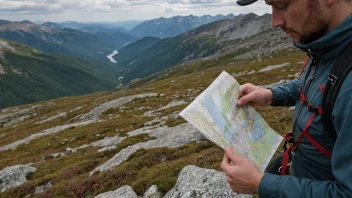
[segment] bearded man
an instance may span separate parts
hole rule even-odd
[[[291,82],[267,89],[258,87],[251,84],[241,85],[242,93],[238,101],[239,105],[249,104],[259,106],[271,105],[276,106],[295,106],[292,137],[295,147],[285,152],[291,160],[291,171],[287,171],[287,157],[284,157],[283,167],[279,170],[272,170],[262,173],[257,166],[250,161],[235,154],[230,148],[226,148],[223,160],[220,166],[227,176],[227,181],[234,192],[249,194],[259,193],[259,197],[270,198],[281,198],[314,197],[318,198],[339,197],[352,197],[352,73],[347,74],[339,91],[330,116],[333,127],[333,134],[325,125],[322,109],[324,86],[330,79],[328,75],[337,59],[344,51],[352,45],[352,0],[265,0],[266,4],[272,6],[272,28],[280,28],[293,39],[295,46],[307,53],[310,58],[300,78]],[[238,0],[237,4],[244,5],[253,3],[257,0]],[[276,173],[281,171],[281,175]],[[352,54],[346,57],[352,57]]]

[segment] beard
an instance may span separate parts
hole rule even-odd
[[[308,0],[308,13],[309,11],[308,19],[304,24],[303,29],[303,33],[301,37],[300,42],[304,44],[308,44],[313,42],[317,40],[323,36],[328,32],[328,26],[329,24],[328,19],[321,10],[319,6],[318,0]]]
[[[328,26],[329,24],[328,19],[321,10],[319,6],[319,0],[307,0],[308,2],[307,10],[308,14],[308,18],[303,24],[302,32],[300,35],[300,39],[297,41],[304,44],[308,44],[313,42],[317,40],[323,36],[328,32]],[[296,32],[292,29],[284,27],[281,28],[286,32]]]

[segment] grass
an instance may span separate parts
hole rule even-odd
[[[0,127],[0,134],[6,134],[0,140],[0,146],[6,145],[48,128],[63,124],[76,122],[75,117],[88,112],[93,108],[104,103],[121,97],[144,93],[153,93],[162,94],[166,96],[143,99],[137,99],[125,104],[123,108],[110,109],[102,114],[100,122],[81,127],[67,129],[59,133],[42,137],[20,146],[15,150],[0,152],[0,169],[13,165],[37,162],[51,154],[61,152],[68,148],[76,148],[82,145],[97,141],[105,137],[111,137],[116,135],[125,136],[127,132],[143,127],[145,123],[156,118],[142,116],[148,109],[140,109],[140,107],[149,107],[154,110],[166,105],[173,101],[183,100],[189,102],[202,91],[224,70],[231,74],[254,70],[257,72],[235,77],[242,84],[248,82],[258,85],[266,85],[285,79],[291,79],[287,76],[301,71],[301,65],[296,63],[304,60],[305,55],[299,51],[287,49],[267,57],[263,57],[261,62],[256,59],[234,60],[233,58],[239,51],[211,60],[201,60],[174,67],[146,78],[121,90],[115,90],[82,96],[68,97],[37,103],[45,106],[36,111],[37,115],[14,126]],[[112,170],[88,177],[90,171],[108,160],[119,151],[131,145],[152,139],[145,134],[133,137],[129,137],[117,145],[117,148],[109,152],[97,153],[98,148],[90,147],[80,150],[75,153],[54,159],[48,159],[41,163],[33,165],[39,170],[28,177],[28,183],[0,194],[0,197],[24,197],[28,195],[35,197],[85,197],[94,196],[103,192],[114,190],[124,185],[130,185],[141,197],[151,185],[156,184],[164,194],[173,187],[177,179],[177,175],[183,167],[192,164],[205,168],[218,169],[222,159],[223,151],[212,143],[207,141],[200,143],[192,142],[179,148],[158,148],[147,150],[142,149],[131,156],[128,160]],[[274,130],[281,134],[290,130],[293,112],[284,107],[267,107],[256,109]],[[35,187],[45,184],[49,181],[53,181],[53,187],[39,195],[33,195]],[[160,117],[181,111],[188,105],[181,105],[160,111]],[[66,111],[68,115],[64,118],[59,118],[37,126],[34,123],[58,114]],[[276,65],[289,62],[290,66],[261,73],[257,71],[270,65]],[[180,118],[166,120],[166,125],[170,127],[186,122]],[[188,89],[198,90],[198,92],[190,96]],[[30,107],[31,104],[15,108],[21,109]],[[79,111],[69,112],[78,107],[82,107]]]

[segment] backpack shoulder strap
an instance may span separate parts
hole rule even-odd
[[[325,125],[327,129],[332,135],[336,139],[337,136],[335,128],[332,122],[332,114],[334,105],[340,89],[345,79],[349,73],[352,69],[352,44],[351,42],[343,52],[337,59],[334,64],[328,76],[328,79],[323,96],[322,105],[324,114],[323,115],[323,120]]]

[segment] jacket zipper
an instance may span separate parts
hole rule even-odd
[[[314,54],[312,53],[310,49],[308,49],[309,55],[310,56],[312,60],[307,73],[303,85],[302,89],[303,88],[305,89],[301,90],[306,97],[307,97],[308,91],[312,82],[313,82],[316,76],[318,70],[319,62],[314,58]],[[297,125],[298,120],[304,106],[304,104],[302,103],[299,110],[294,122],[293,127],[293,134],[295,134],[295,132]],[[307,78],[311,72],[312,67],[314,67],[314,72],[312,76],[310,77],[308,82],[306,83]]]

